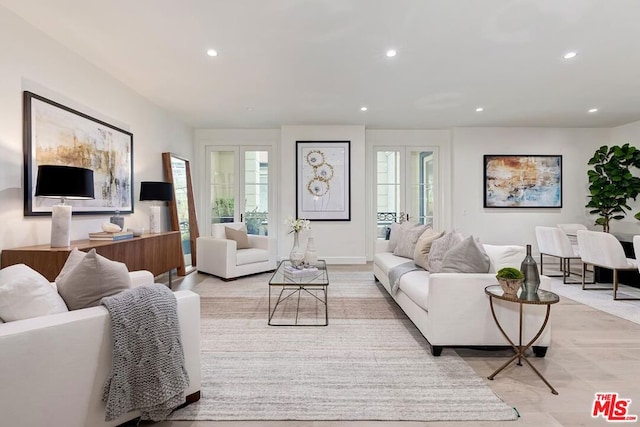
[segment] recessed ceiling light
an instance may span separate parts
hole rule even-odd
[[[213,57],[217,56],[218,54],[216,50],[212,49],[208,49],[207,51],[207,55]]]
[[[578,54],[574,51],[569,51],[571,52],[567,52],[563,57],[565,59],[571,59],[576,57],[577,55]]]
[[[397,55],[397,51],[393,49],[391,49],[387,51],[386,54],[387,57],[393,57]]]
[[[362,111],[366,111],[369,109],[365,106],[364,106],[359,109]]]
[[[590,113],[594,113],[598,112],[598,108],[592,108],[587,111]]]
[[[480,112],[484,111],[484,108],[483,107],[479,107],[475,109],[476,112]]]

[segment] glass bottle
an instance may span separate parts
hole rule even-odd
[[[304,253],[300,247],[299,242],[299,233],[294,231],[294,243],[289,258],[292,266],[296,268],[302,268],[304,261]]]
[[[522,286],[523,288],[523,293],[530,294],[536,294],[540,283],[540,279],[537,264],[531,254],[531,245],[526,245],[526,256],[522,262],[520,270],[524,277]]]

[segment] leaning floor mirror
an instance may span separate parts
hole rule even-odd
[[[178,270],[178,275],[185,275],[195,270],[196,262],[196,240],[199,235],[189,161],[172,153],[166,152],[162,154],[165,179],[173,184],[173,188],[174,194],[173,201],[169,202],[169,213],[171,230],[180,231],[184,258],[184,263]]]

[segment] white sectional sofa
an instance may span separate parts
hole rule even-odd
[[[0,424],[4,426],[37,427],[80,427],[115,426],[140,416],[139,412],[131,412],[111,422],[105,422],[105,405],[101,399],[103,387],[111,369],[112,351],[112,341],[110,317],[104,305],[10,322],[0,324]],[[201,381],[200,352],[200,297],[191,291],[177,291],[175,295],[187,370],[190,380],[190,385],[186,392],[186,403],[199,400]],[[148,272],[130,272],[133,286],[153,283],[153,275]]]
[[[497,327],[491,313],[489,298],[484,291],[486,286],[497,283],[494,272],[505,266],[518,267],[526,255],[525,248],[520,246],[506,246],[482,245],[489,256],[491,265],[489,273],[430,273],[424,270],[412,271],[405,274],[400,278],[398,291],[394,293],[389,280],[389,271],[394,267],[413,260],[395,255],[387,250],[388,241],[378,241],[373,265],[374,275],[428,341],[434,356],[440,355],[443,347],[488,347],[509,345]],[[508,335],[517,343],[519,323],[519,304],[494,299],[497,317]],[[524,305],[523,345],[535,336],[544,320],[546,307],[537,305]],[[533,349],[537,357],[544,357],[551,338],[550,322],[534,344]],[[541,289],[550,289],[550,278],[541,275]]]

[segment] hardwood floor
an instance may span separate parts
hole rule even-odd
[[[270,427],[300,426],[304,427],[369,426],[377,427],[444,426],[568,426],[602,426],[610,424],[601,417],[594,419],[591,415],[595,392],[617,392],[620,398],[631,399],[629,415],[640,415],[640,345],[640,325],[600,311],[566,298],[561,298],[561,302],[553,306],[551,311],[552,343],[545,358],[530,358],[532,362],[558,391],[559,395],[553,395],[543,382],[526,366],[510,365],[492,381],[485,379],[511,355],[511,351],[491,352],[462,349],[457,350],[458,354],[482,377],[495,393],[507,403],[517,409],[521,416],[517,421],[496,423],[460,422],[376,422],[372,421],[354,422],[309,422],[287,421],[253,422],[249,421],[227,422],[199,421],[168,422],[144,424],[162,427],[221,427],[225,426]],[[190,289],[203,280],[212,277],[196,273],[173,281],[173,289]],[[331,269],[346,271],[373,271],[369,265],[331,266]]]

